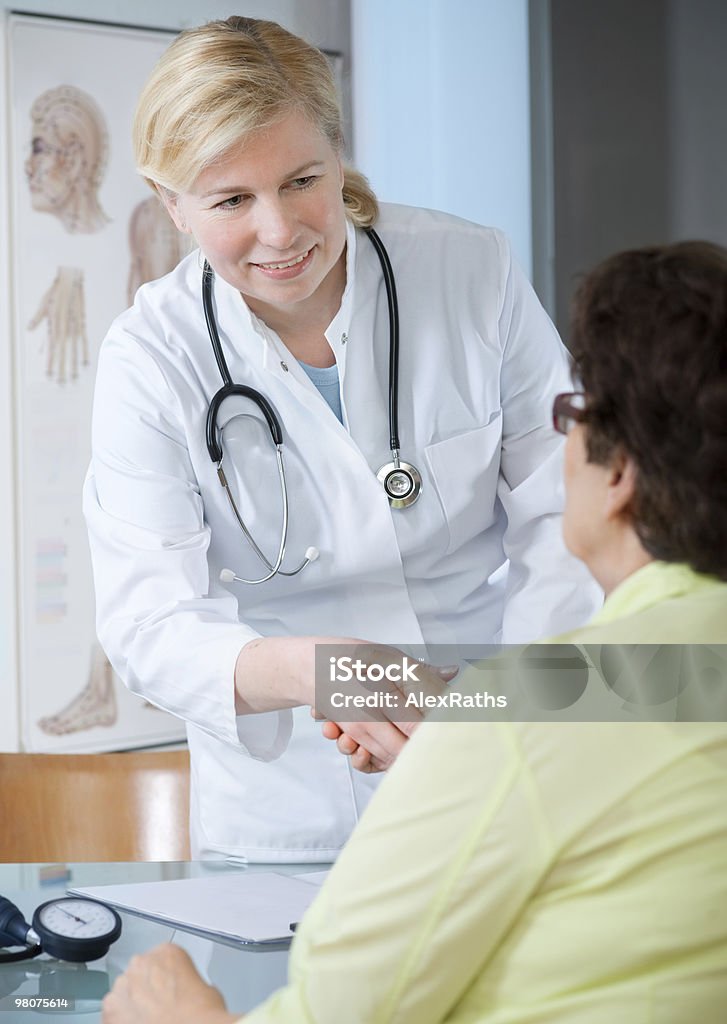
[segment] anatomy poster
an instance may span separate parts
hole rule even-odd
[[[139,284],[168,272],[185,252],[184,243],[133,166],[129,131],[136,99],[152,66],[172,39],[172,34],[17,15],[9,17],[8,30],[12,232],[10,265],[13,294],[16,446],[19,498],[18,602],[21,741],[31,751],[105,750],[165,742],[183,737],[182,723],[127,692],[114,673],[95,637],[93,584],[80,496],[90,454],[90,419],[98,348],[112,320],[129,305]]]

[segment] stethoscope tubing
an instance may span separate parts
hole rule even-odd
[[[223,353],[213,309],[212,293],[214,280],[214,272],[206,259],[203,266],[202,288],[203,298],[203,307],[206,324],[219,372],[226,387],[233,384],[226,360]]]
[[[209,407],[206,428],[207,447],[213,462],[220,463],[222,459],[222,450],[217,434],[216,422],[219,408],[226,398],[236,394],[246,397],[257,403],[265,417],[275,444],[282,444],[282,428],[273,407],[261,393],[244,385],[234,384],[224,355],[214,314],[212,294],[214,271],[205,259],[202,282],[204,315],[216,362],[224,386],[214,395]],[[390,448],[396,460],[400,448],[398,430],[398,398],[399,324],[398,301],[393,268],[382,240],[373,228],[369,227],[365,230],[377,253],[381,265],[387,298],[389,325],[389,371],[388,408]]]
[[[399,353],[399,322],[398,301],[394,274],[387,251],[380,237],[373,228],[369,227],[365,230],[376,251],[380,261],[385,285],[388,307],[390,341],[389,348],[389,390],[388,403],[390,442],[391,451],[398,454],[400,447],[398,429],[398,389],[399,375],[398,371]]]
[[[309,548],[304,559],[296,569],[284,572],[281,567],[286,550],[289,514],[289,502],[282,454],[283,436],[281,424],[273,407],[264,395],[251,387],[233,382],[221,344],[215,316],[213,294],[214,272],[205,258],[202,276],[202,295],[204,316],[215,359],[222,381],[222,386],[211,399],[206,418],[206,444],[211,460],[216,464],[218,476],[237,522],[254,551],[268,571],[262,578],[252,580],[240,577],[226,569],[220,574],[223,582],[235,581],[255,585],[266,582],[277,575],[294,576],[319,556],[316,548]],[[239,511],[231,491],[222,465],[224,455],[217,423],[220,408],[225,400],[233,396],[241,396],[254,402],[263,414],[275,445],[283,505],[283,518],[279,548],[274,562],[269,561],[252,536]],[[398,426],[399,326],[398,300],[393,270],[384,244],[374,229],[370,227],[364,230],[375,249],[381,266],[387,299],[389,323],[389,361],[388,408],[390,447],[393,462],[380,468],[378,476],[393,508],[406,507],[416,501],[421,487],[421,477],[415,466],[400,462]]]
[[[283,444],[282,428],[273,407],[263,394],[248,386],[239,384],[227,383],[212,398],[208,411],[206,426],[206,441],[208,450],[213,461],[219,465],[223,458],[223,453],[217,430],[217,418],[220,406],[229,397],[236,395],[248,398],[257,404],[266,419],[274,444],[278,447]]]

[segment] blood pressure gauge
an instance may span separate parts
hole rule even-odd
[[[37,935],[44,952],[59,959],[71,962],[85,962],[98,959],[105,955],[112,943],[118,939],[121,933],[121,921],[116,911],[100,902],[80,897],[67,897],[48,901],[36,909],[32,921],[32,929]]]
[[[61,960],[78,963],[96,960],[104,956],[112,943],[120,937],[122,925],[120,917],[114,910],[101,902],[83,897],[70,896],[48,900],[35,910],[31,926],[26,922],[18,908],[7,899],[0,897],[0,946],[29,946],[25,953],[0,956],[0,960],[7,962],[35,956],[42,952]]]

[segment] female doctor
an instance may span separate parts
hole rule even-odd
[[[378,204],[363,176],[343,166],[341,120],[328,61],[315,49],[271,22],[235,17],[182,33],[158,63],[140,98],[133,130],[137,167],[161,198],[178,228],[193,235],[199,247],[168,276],[139,289],[134,306],[114,322],[100,352],[93,421],[93,455],[84,495],[96,584],[99,636],[116,670],[134,692],[186,720],[192,761],[192,847],[194,857],[305,861],[334,859],[376,783],[354,765],[387,765],[405,741],[406,725],[341,723],[340,750],[359,748],[353,768],[313,722],[315,645],[350,638],[437,654],[436,646],[521,641],[571,628],[589,617],[597,597],[560,542],[560,448],[549,427],[550,397],[568,386],[568,365],[557,336],[499,232],[434,212]]]

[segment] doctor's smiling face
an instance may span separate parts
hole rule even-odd
[[[345,285],[346,220],[342,194],[343,172],[339,156],[325,137],[301,111],[291,111],[267,128],[252,135],[204,169],[188,192],[162,196],[178,228],[193,235],[216,273],[241,292],[253,312],[275,329],[300,321],[325,320],[322,330],[336,313]]]

